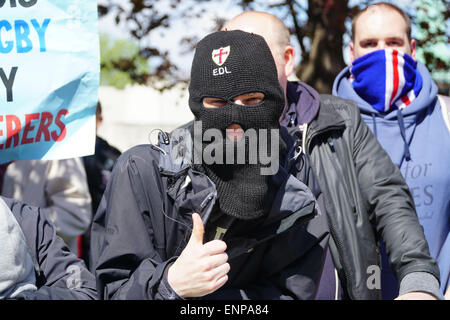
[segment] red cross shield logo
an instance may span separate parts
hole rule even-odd
[[[212,59],[216,65],[217,64],[219,66],[223,65],[228,57],[230,52],[230,46],[226,46],[228,47],[222,47],[218,49],[213,50],[212,53]]]

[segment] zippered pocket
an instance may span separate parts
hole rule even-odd
[[[329,155],[332,160],[333,165],[337,173],[337,176],[341,178],[341,179],[345,179],[346,177],[342,168],[341,163],[338,157],[334,143],[334,141],[332,137],[328,137],[327,139],[327,143],[329,147]],[[351,211],[356,222],[357,216],[357,212],[356,205],[355,205],[353,193],[349,190],[348,185],[348,181],[345,181],[345,183],[340,183],[339,186],[343,188],[344,192],[347,196],[346,200],[347,199],[350,203],[351,209]]]

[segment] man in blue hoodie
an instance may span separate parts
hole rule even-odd
[[[299,148],[310,160],[312,169],[303,180],[312,189],[322,210],[326,214],[331,235],[327,252],[324,269],[316,299],[381,299],[378,240],[383,239],[387,245],[390,262],[399,280],[399,299],[430,299],[441,296],[439,292],[439,271],[435,260],[431,258],[424,234],[417,218],[412,197],[399,169],[395,166],[362,119],[354,102],[329,95],[319,95],[314,89],[299,81],[287,81],[294,69],[295,51],[291,45],[289,32],[281,20],[270,14],[263,12],[247,11],[233,18],[224,25],[223,30],[241,30],[258,34],[264,37],[270,48],[276,64],[280,84],[284,90],[287,103],[279,122],[290,129],[299,140]]]
[[[428,242],[431,254],[437,261],[440,269],[441,287],[442,295],[448,290],[450,269],[450,132],[445,123],[443,109],[437,95],[438,89],[425,66],[415,59],[416,43],[411,37],[411,20],[399,7],[386,3],[377,3],[366,8],[354,17],[352,24],[353,38],[350,44],[350,53],[352,64],[344,69],[335,80],[333,88],[334,95],[355,101],[359,108],[363,119],[378,139],[393,161],[400,169],[412,193],[418,216]],[[384,254],[383,289],[383,296],[388,299],[396,294],[395,280],[390,273],[389,266]]]

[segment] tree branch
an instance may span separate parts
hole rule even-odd
[[[303,43],[303,37],[304,37],[302,28],[301,28],[297,18],[297,13],[294,7],[294,2],[293,0],[292,0],[285,1],[289,8],[289,11],[293,20],[294,28],[294,32],[297,38],[302,51],[302,57],[304,57],[306,52],[306,49]]]

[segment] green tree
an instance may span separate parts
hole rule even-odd
[[[266,11],[276,15],[287,25],[300,50],[300,62],[296,69],[297,76],[303,81],[309,84],[322,93],[331,93],[332,83],[339,72],[345,65],[343,54],[343,49],[347,44],[350,32],[350,21],[359,9],[377,1],[371,0],[271,0],[233,0],[236,5],[240,6],[245,10],[253,9]],[[168,87],[179,79],[173,77],[177,67],[169,58],[167,52],[160,52],[157,48],[157,44],[149,44],[148,39],[151,32],[168,28],[175,19],[197,19],[205,13],[203,4],[207,2],[221,4],[223,0],[201,0],[197,1],[189,0],[168,0],[164,1],[150,0],[131,0],[127,1],[111,0],[103,0],[104,4],[99,6],[100,15],[114,12],[117,24],[125,22],[131,36],[139,41],[140,55],[150,61],[160,61],[147,79],[165,79],[164,85],[160,88]],[[445,24],[449,19],[448,0],[416,0],[411,3],[417,5],[417,15],[413,5],[409,5],[402,9],[408,10],[419,30],[424,30],[424,36],[419,31],[419,59],[423,59],[427,67],[436,75],[443,71],[448,78],[448,58],[443,58],[445,49],[441,44],[438,51],[435,44],[432,49],[427,48],[429,43],[440,42],[443,37],[447,37],[446,41],[448,44],[448,33],[445,29]],[[181,44],[191,51],[198,40],[196,36],[184,38]],[[217,29],[224,21],[223,17],[216,17]],[[426,8],[437,8],[437,15]],[[157,4],[170,3],[170,6],[162,6]]]
[[[117,79],[118,83],[125,82],[124,72],[130,74],[130,83],[148,84],[160,90],[170,88],[176,84],[179,80],[175,75],[178,70],[178,68],[169,57],[169,52],[160,49],[156,43],[152,43],[150,39],[150,34],[167,29],[172,21],[178,19],[192,19],[199,18],[204,11],[197,7],[199,1],[190,1],[190,6],[181,6],[181,0],[102,0],[98,0],[98,11],[100,19],[101,18],[111,13],[114,17],[115,23],[126,29],[132,39],[136,41],[137,47],[128,43],[127,45],[133,52],[129,55],[124,55],[125,50],[118,48],[122,42],[119,40],[116,47],[111,48],[113,51],[120,52],[125,59],[121,59],[119,63],[113,63],[108,65],[105,70],[109,70],[107,75],[105,75],[105,80],[110,79],[112,75]],[[145,73],[142,63],[145,59],[152,68]],[[185,39],[185,45],[189,44],[189,39]],[[117,68],[117,74],[113,71]],[[111,55],[116,56],[115,52]]]
[[[278,2],[269,2],[261,0],[240,0],[240,4],[245,10],[252,9],[267,11],[279,17],[288,27],[293,37],[300,47],[300,62],[296,68],[296,75],[303,81],[309,84],[321,93],[331,93],[334,79],[345,66],[343,54],[344,40],[344,34],[348,33],[346,22],[356,13],[360,5],[366,5],[369,1],[361,1],[356,5],[351,5],[348,0],[304,0],[300,1],[290,0],[282,0]]]
[[[132,41],[128,40],[112,40],[108,35],[102,34],[100,36],[100,50],[101,70],[100,85],[106,85],[113,86],[119,89],[123,89],[126,85],[130,84],[139,83],[139,84],[146,83],[150,73],[148,59],[146,59],[139,54],[140,50],[139,45]]]
[[[415,38],[417,42],[416,58],[425,64],[431,72],[432,77],[437,83],[442,93],[449,94],[450,84],[450,52],[449,48],[450,40],[447,33],[446,26],[446,22],[450,18],[449,1],[439,0],[416,0],[417,8],[417,12],[414,21],[416,27],[415,32]]]

